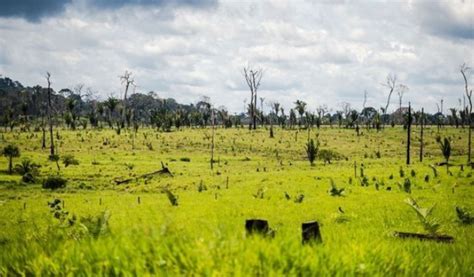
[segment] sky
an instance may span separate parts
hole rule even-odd
[[[0,74],[19,81],[24,85],[47,85],[44,77],[46,70],[52,74],[53,89],[72,88],[81,83],[90,88],[102,99],[112,95],[120,98],[124,90],[119,77],[126,70],[131,71],[137,86],[135,92],[155,91],[160,97],[171,97],[182,103],[195,103],[203,96],[209,96],[215,106],[225,106],[231,112],[241,112],[249,101],[250,94],[243,75],[243,67],[249,67],[264,70],[258,96],[264,98],[263,107],[267,111],[271,102],[279,102],[288,111],[297,99],[307,102],[310,112],[325,104],[332,112],[341,109],[341,103],[348,102],[355,108],[361,109],[367,91],[367,105],[378,109],[387,102],[388,89],[383,85],[388,74],[396,74],[398,83],[409,87],[402,98],[404,107],[410,101],[415,109],[423,107],[430,112],[436,112],[439,102],[444,99],[444,113],[450,107],[459,108],[464,91],[464,84],[459,68],[464,62],[474,67],[474,0],[428,1],[402,0],[317,0],[313,1],[293,0],[231,1],[207,0],[1,0],[0,5]],[[389,108],[391,112],[398,107],[399,97],[395,91]],[[470,72],[469,81],[474,88],[474,72]]]

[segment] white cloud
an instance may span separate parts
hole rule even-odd
[[[462,80],[458,70],[459,65],[464,62],[474,65],[473,36],[474,0],[456,1],[333,1],[271,1],[249,2],[223,1],[215,5],[196,7],[189,5],[122,5],[117,8],[93,6],[87,0],[77,0],[66,6],[65,12],[33,22],[18,18],[0,17],[0,73],[29,85],[44,84],[43,74],[47,70],[53,74],[54,88],[71,87],[78,83],[84,83],[106,96],[113,92],[118,96],[122,89],[117,76],[127,69],[132,71],[139,86],[137,91],[155,90],[160,96],[173,97],[184,103],[194,102],[202,95],[209,95],[216,105],[225,105],[233,112],[241,111],[245,98],[249,97],[241,70],[247,64],[264,68],[265,72],[261,87],[261,95],[268,101],[273,100],[280,101],[287,111],[296,99],[306,100],[311,110],[323,104],[336,108],[341,101],[351,102],[355,106],[361,106],[364,90],[369,92],[368,103],[378,108],[385,103],[386,89],[380,85],[388,73],[397,73],[400,81],[410,88],[404,99],[430,111],[436,111],[436,103],[444,97],[446,106],[456,106],[462,94]]]

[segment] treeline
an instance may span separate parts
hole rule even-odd
[[[212,108],[209,98],[204,97],[194,104],[179,104],[172,98],[160,98],[155,92],[131,94],[128,98],[120,99],[111,96],[102,101],[96,99],[93,92],[82,85],[78,85],[72,89],[50,90],[52,119],[55,126],[63,125],[71,129],[102,128],[106,127],[115,129],[118,134],[124,128],[132,128],[136,130],[141,126],[150,126],[163,131],[170,131],[174,128],[178,129],[182,127],[204,127],[212,124],[221,126],[225,128],[251,126],[255,124],[261,125],[280,126],[286,128],[298,128],[319,127],[325,125],[353,128],[373,128],[378,130],[387,125],[406,124],[406,110],[400,107],[397,111],[391,114],[383,114],[372,107],[366,107],[361,111],[351,108],[350,104],[346,103],[339,110],[332,113],[324,106],[319,106],[315,112],[311,112],[304,101],[297,100],[288,112],[277,102],[270,103],[270,110],[267,114],[263,112],[263,99],[259,110],[256,104],[250,105],[245,113],[230,115],[225,107]],[[40,86],[28,87],[23,86],[20,82],[5,77],[0,79],[0,124],[5,128],[13,129],[18,128],[25,130],[44,130],[48,119],[48,89]],[[421,111],[413,111],[413,124],[419,124],[423,118],[425,125],[449,125],[460,127],[468,125],[468,110],[451,108],[449,114],[445,115],[440,112],[433,114],[426,114],[422,117]]]

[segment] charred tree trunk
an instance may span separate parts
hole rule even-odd
[[[50,78],[51,76],[49,72],[47,72],[46,77],[48,85],[47,91],[48,99],[48,119],[50,138],[50,157],[52,157],[55,155],[54,138],[53,131],[52,112],[52,108],[51,89],[51,83]]]
[[[420,162],[424,161],[423,160],[424,136],[424,108],[422,108],[420,122],[420,154],[419,159],[420,157]]]
[[[411,110],[411,103],[409,103],[408,113],[407,126],[407,147],[406,160],[406,164],[409,165],[410,163],[410,155],[411,137],[411,123],[412,119]]]
[[[215,132],[214,123],[215,121],[214,116],[214,112],[215,111],[211,110],[211,124],[212,128],[211,141],[211,151],[210,166],[211,170],[213,170],[214,158],[214,136]]]

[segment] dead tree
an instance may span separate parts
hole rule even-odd
[[[215,119],[214,110],[211,106],[211,126],[212,130],[211,137],[211,151],[210,166],[211,170],[213,170],[214,158],[214,144],[215,126]]]
[[[472,137],[472,119],[471,121],[472,113],[472,106],[473,108],[472,99],[472,90],[473,89],[469,90],[468,83],[466,75],[466,73],[470,71],[470,68],[464,63],[465,64],[461,65],[460,71],[463,77],[465,85],[465,93],[469,104],[467,116],[468,130],[468,152],[467,163],[471,165],[471,157]]]
[[[364,93],[363,108],[364,110],[366,107],[366,106],[368,94],[367,90],[365,90]]]
[[[125,88],[123,100],[122,118],[121,121],[121,126],[123,129],[125,124],[126,118],[127,98],[128,90],[130,85],[134,85],[134,79],[131,77],[132,73],[133,72],[125,71],[124,75],[120,76],[119,77],[121,81],[122,85],[125,85]]]
[[[410,163],[410,155],[411,137],[411,127],[412,119],[411,108],[411,104],[409,103],[408,111],[407,124],[407,140],[406,159],[406,164],[409,165]]]
[[[424,108],[422,108],[420,120],[420,152],[419,157],[421,163],[423,160],[424,136]]]
[[[256,129],[257,113],[257,93],[263,73],[262,69],[255,70],[251,68],[247,67],[247,68],[244,67],[243,71],[246,82],[249,87],[251,94],[250,113],[253,127],[254,131]]]
[[[387,100],[387,104],[386,105],[384,109],[383,107],[383,111],[384,119],[387,114],[389,105],[390,103],[391,97],[396,86],[397,78],[398,77],[394,74],[389,74],[387,77],[385,84],[381,84],[384,86],[388,88],[389,88],[389,92]],[[384,120],[382,120],[382,126],[384,126]]]
[[[402,103],[404,94],[408,91],[408,87],[407,86],[403,84],[399,84],[398,89],[397,87],[397,92],[399,99],[399,110],[400,122],[404,121],[403,120],[402,105]]]
[[[48,72],[46,72],[46,76],[45,77],[47,82],[48,88],[47,87],[48,107],[47,111],[48,115],[48,119],[50,138],[50,158],[54,157],[55,155],[54,137],[53,132],[52,112],[51,82],[51,74]]]

